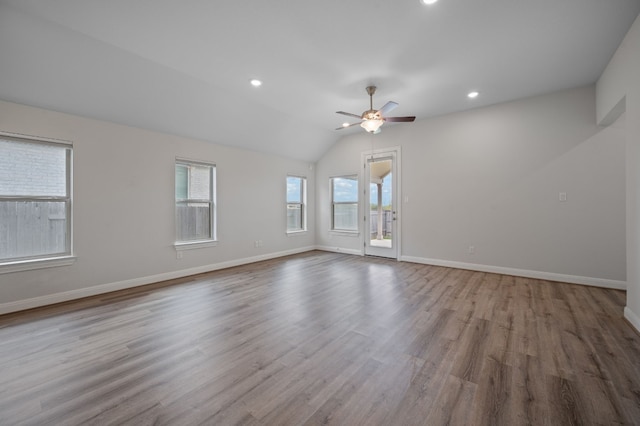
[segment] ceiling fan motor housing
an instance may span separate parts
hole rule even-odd
[[[362,118],[362,119],[366,120],[379,119],[381,118],[379,111],[371,109],[364,112],[363,111]]]

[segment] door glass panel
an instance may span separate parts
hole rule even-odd
[[[392,190],[393,186],[392,159],[385,159],[372,162],[370,165],[370,177],[369,181],[370,185],[370,197],[369,201],[370,209],[369,215],[370,239],[370,244],[372,247],[393,248],[393,208],[392,203],[393,197]]]

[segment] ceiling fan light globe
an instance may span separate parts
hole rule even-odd
[[[371,119],[363,121],[360,125],[360,126],[368,132],[372,133],[376,133],[383,123],[384,121],[380,119]]]

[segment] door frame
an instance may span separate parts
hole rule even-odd
[[[363,214],[359,221],[362,225],[361,252],[363,256],[367,255],[367,246],[370,235],[368,218],[369,214],[367,210],[369,204],[367,201],[370,196],[367,184],[369,182],[367,162],[370,158],[377,159],[387,158],[391,157],[394,162],[395,170],[392,179],[392,199],[395,206],[395,213],[396,220],[394,221],[395,231],[397,235],[393,235],[392,243],[395,248],[395,255],[387,256],[379,255],[393,259],[400,260],[401,256],[401,229],[402,217],[401,204],[402,199],[401,194],[401,146],[393,146],[391,147],[382,148],[361,152],[361,162],[362,166],[359,180],[360,188],[363,188],[359,192],[359,203]],[[379,256],[373,253],[369,255]]]

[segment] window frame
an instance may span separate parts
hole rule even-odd
[[[348,175],[330,176],[330,187],[331,209],[330,215],[331,217],[331,225],[330,231],[334,233],[357,234],[359,233],[360,224],[359,219],[360,210],[359,193],[357,188],[356,192],[356,197],[355,201],[343,202],[335,201],[334,196],[334,191],[335,187],[334,185],[335,179],[346,179],[355,181],[359,189],[359,179],[358,174],[352,174]],[[336,228],[335,221],[335,208],[336,204],[341,205],[355,205],[356,209],[356,215],[355,219],[356,227],[355,229],[350,229]]]
[[[65,140],[6,132],[0,131],[0,138],[7,141],[26,144],[54,146],[65,150],[65,196],[47,195],[32,196],[26,195],[0,195],[0,201],[49,202],[62,202],[65,206],[65,219],[66,223],[64,236],[65,240],[65,246],[64,251],[60,252],[10,258],[0,258],[0,274],[54,267],[72,265],[75,261],[73,239],[73,143]]]
[[[285,181],[286,182],[285,189],[285,203],[287,215],[286,216],[286,233],[289,235],[303,233],[307,231],[307,199],[306,195],[307,191],[307,177],[293,174],[287,174]],[[287,187],[289,178],[293,178],[300,179],[300,202],[289,202]],[[289,228],[288,214],[289,206],[294,206],[292,205],[299,206],[300,212],[300,228]]]
[[[217,178],[216,174],[217,170],[216,164],[212,162],[176,157],[174,164],[174,195],[175,235],[174,248],[178,251],[216,246],[217,244],[217,201],[216,203],[217,191],[216,184]],[[209,204],[209,235],[207,238],[191,240],[178,240],[178,204],[189,204],[188,203]],[[178,200],[175,189],[177,182],[176,170],[178,165],[188,166],[208,167],[210,171],[209,178],[209,199],[193,199],[187,198]],[[187,194],[190,183],[188,179],[187,184]],[[187,177],[189,180],[189,173]]]

